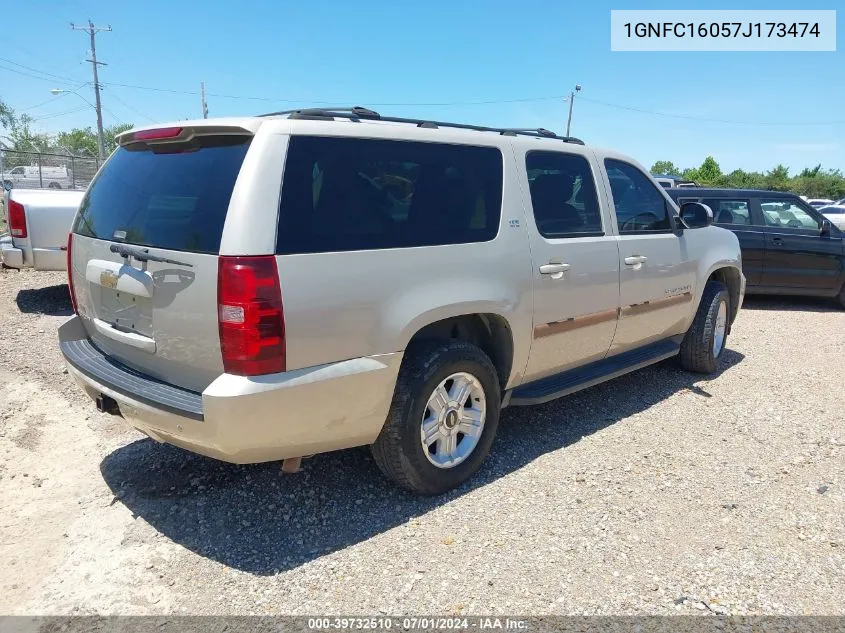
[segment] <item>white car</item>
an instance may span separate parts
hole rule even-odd
[[[85,191],[61,191],[46,189],[23,189],[15,188],[5,193],[5,207],[9,232],[0,236],[0,262],[11,268],[33,268],[37,270],[66,270],[66,244],[74,216],[84,196]]]
[[[811,206],[817,209],[821,207],[834,204],[834,201],[829,199],[807,199],[806,202]]]
[[[715,372],[746,288],[737,236],[714,225],[711,209],[695,201],[678,207],[641,165],[630,158],[543,130],[507,129],[385,116],[363,108],[334,110],[312,109],[257,117],[184,121],[127,131],[87,191],[68,241],[70,295],[77,314],[59,329],[60,344],[70,371],[101,411],[118,413],[152,438],[235,463],[287,460],[284,469],[297,470],[302,456],[370,444],[376,462],[390,479],[421,494],[440,494],[472,476],[491,448],[502,406],[542,403],[672,356],[680,356],[681,366],[703,373]]]
[[[72,189],[74,185],[70,174],[66,166],[33,166],[16,166],[2,173],[2,184],[7,188],[18,188],[39,189],[43,188],[56,189]]]
[[[845,204],[840,203],[838,204],[833,204],[821,207],[818,210],[821,214],[840,229],[845,230]]]

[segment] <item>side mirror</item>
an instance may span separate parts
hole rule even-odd
[[[831,234],[831,224],[830,220],[823,219],[821,223],[820,230],[820,237],[829,237]]]
[[[704,204],[697,202],[686,202],[680,208],[679,217],[684,227],[691,229],[707,227],[713,223],[713,213],[710,207]]]

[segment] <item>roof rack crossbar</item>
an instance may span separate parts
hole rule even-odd
[[[400,117],[383,116],[372,110],[358,106],[353,107],[323,108],[308,108],[281,111],[258,115],[264,117],[287,115],[291,118],[311,119],[320,118],[347,118],[351,120],[369,119],[389,122],[414,124],[418,127],[431,128],[437,128],[444,127],[484,132],[493,132],[508,136],[521,135],[555,139],[574,144],[584,145],[583,140],[573,137],[560,136],[551,131],[544,128],[499,128],[469,124]]]

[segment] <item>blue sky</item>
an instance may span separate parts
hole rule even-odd
[[[28,0],[18,3],[0,41],[0,99],[38,119],[36,127],[49,132],[94,124],[93,110],[74,94],[51,98],[50,88],[74,89],[93,102],[90,64],[84,63],[89,45],[87,34],[70,30],[70,21],[110,24],[114,30],[97,36],[98,57],[109,65],[101,70],[105,123],[162,121],[200,116],[200,99],[199,82],[205,80],[211,116],[259,113],[325,101],[340,105],[367,105],[386,113],[507,126],[542,127],[564,132],[568,105],[560,98],[579,82],[584,88],[576,100],[571,133],[593,144],[627,152],[648,166],[658,159],[673,160],[679,167],[696,166],[710,153],[725,169],[768,169],[780,161],[794,171],[817,164],[845,170],[845,47],[839,34],[836,53],[639,53],[610,51],[610,9],[679,8],[678,3],[649,0],[569,0],[378,2],[259,0],[236,2],[184,0]],[[741,9],[836,9],[839,1],[746,0]],[[685,3],[683,8],[736,8],[734,1]],[[702,119],[753,122],[757,124],[720,123]],[[170,90],[174,92],[132,88],[127,85]]]

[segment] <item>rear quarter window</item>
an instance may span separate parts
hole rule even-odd
[[[373,139],[292,136],[288,149],[281,198],[276,253],[287,254],[397,248],[491,241],[498,234],[502,196],[502,154],[497,148]]]
[[[218,254],[223,228],[232,192],[248,147],[248,136],[200,137],[199,146],[187,151],[158,151],[120,147],[109,159],[90,187],[81,204],[73,229],[76,234],[106,240],[115,240],[116,231],[126,233],[121,242],[171,250]]]

